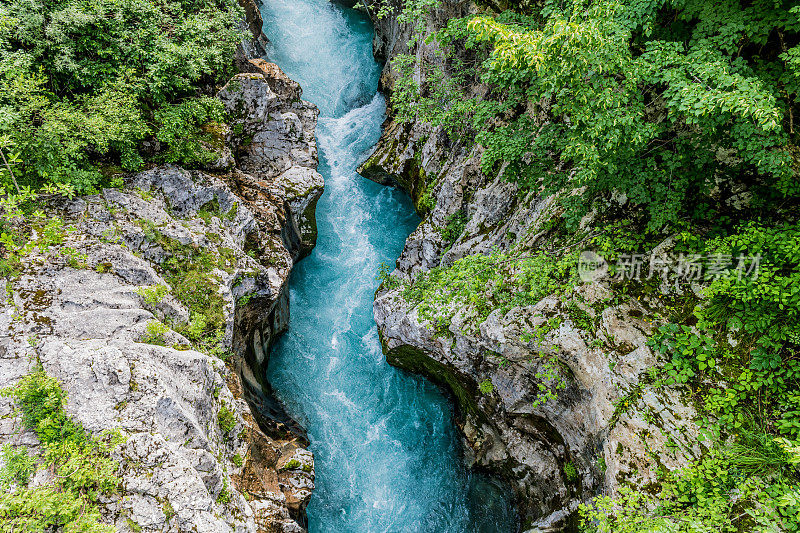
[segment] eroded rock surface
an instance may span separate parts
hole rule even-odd
[[[247,181],[248,188],[281,198],[287,203],[299,241],[292,243],[299,255],[306,255],[315,244],[317,235],[314,213],[317,201],[323,192],[323,177],[316,171],[317,151],[314,130],[319,110],[312,104],[301,100],[299,86],[283,74],[277,66],[261,61],[254,61],[260,72],[238,74],[217,94],[234,122],[226,144],[233,147],[238,168],[256,179]]]
[[[219,95],[234,110],[220,160],[207,171],[189,171],[169,165],[126,177],[123,188],[102,190],[102,194],[52,202],[47,208],[49,216],[61,217],[70,229],[61,244],[26,255],[20,275],[6,279],[0,322],[0,387],[11,386],[37,367],[56,378],[68,394],[67,413],[91,432],[119,430],[126,441],[112,452],[121,465],[121,491],[100,500],[102,519],[122,531],[267,532],[304,532],[305,509],[314,486],[314,462],[301,429],[282,412],[263,380],[270,344],[288,326],[288,278],[294,261],[314,245],[314,207],[323,189],[322,177],[316,172],[315,107],[300,100],[300,89],[276,67],[262,64],[258,72],[236,76]],[[181,284],[200,283],[224,326],[215,347],[207,354],[180,333],[197,315],[179,296]],[[35,434],[25,432],[9,398],[0,399],[0,441],[39,450]]]
[[[579,504],[603,492],[614,495],[625,483],[642,489],[653,483],[660,468],[672,471],[703,452],[696,444],[699,430],[691,400],[670,387],[652,388],[650,371],[658,360],[646,342],[653,331],[652,317],[661,309],[658,294],[640,299],[615,294],[607,282],[584,283],[568,293],[549,295],[534,305],[494,311],[484,321],[470,306],[457,310],[446,331],[419,316],[419,309],[402,297],[403,287],[389,289],[384,285],[377,293],[373,309],[388,362],[427,376],[451,392],[459,408],[459,424],[474,464],[510,482],[523,523],[533,531],[559,531],[569,527]],[[465,255],[513,250],[525,254],[547,249],[548,223],[561,212],[553,196],[519,194],[517,186],[498,175],[486,176],[480,170],[481,147],[469,148],[450,140],[442,130],[422,123],[400,123],[390,118],[373,155],[361,166],[360,173],[380,183],[399,185],[409,192],[424,220],[408,240],[392,275],[409,284],[431,268],[448,266]],[[403,37],[411,31],[390,17],[376,22],[375,54],[390,59],[394,53],[405,52],[432,58],[435,44],[419,40],[412,50],[403,50]],[[547,363],[561,367],[566,382],[555,399],[539,400]],[[473,9],[470,4],[446,2],[433,11],[427,27],[441,27],[441,21]],[[463,230],[455,240],[446,241],[444,229],[456,215],[464,218]],[[392,68],[387,63],[382,80],[386,89],[392,90]],[[480,383],[491,383],[491,392],[480,392]],[[532,331],[544,332],[531,340]]]

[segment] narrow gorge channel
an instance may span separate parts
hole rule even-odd
[[[372,297],[377,286],[376,273],[381,262],[392,263],[419,221],[408,198],[398,190],[384,187],[358,176],[355,169],[378,139],[385,112],[384,98],[376,92],[380,69],[371,52],[372,26],[363,14],[335,6],[324,0],[267,0],[262,7],[265,32],[271,42],[267,57],[303,86],[303,96],[321,109],[317,130],[321,172],[326,180],[325,192],[317,206],[318,242],[312,254],[296,266],[290,284],[291,314],[289,330],[273,348],[267,378],[290,413],[306,427],[316,459],[316,487],[307,512],[310,532],[484,532],[506,532],[515,530],[515,518],[505,493],[485,479],[466,470],[450,403],[433,384],[387,365],[381,349],[372,313]]]

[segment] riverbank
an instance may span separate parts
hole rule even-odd
[[[115,175],[117,186],[104,188],[100,194],[66,198],[45,194],[38,201],[46,229],[23,217],[4,219],[4,234],[34,225],[29,248],[19,253],[17,271],[6,277],[2,313],[0,387],[10,387],[0,406],[5,492],[4,522],[22,530],[65,525],[91,531],[277,531],[297,533],[305,530],[305,509],[313,488],[314,462],[302,429],[284,413],[263,378],[270,344],[286,327],[288,316],[288,277],[295,260],[308,253],[316,239],[313,210],[323,188],[314,138],[317,109],[300,98],[300,88],[274,65],[245,59],[247,72],[233,77],[216,95],[228,114],[228,123],[213,125],[215,159],[200,171],[164,164],[139,173]],[[53,460],[53,436],[30,422],[30,401],[39,401],[38,416],[61,421],[73,435],[52,467],[19,466]],[[102,486],[92,485],[102,466]],[[44,400],[66,396],[66,403]],[[31,399],[30,388],[42,390]]]

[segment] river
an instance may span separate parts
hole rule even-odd
[[[419,220],[407,195],[397,190],[381,186],[358,176],[356,168],[379,138],[386,102],[376,89],[380,70],[371,53],[372,26],[364,14],[330,4],[327,0],[265,0],[262,9],[264,31],[271,43],[267,56],[303,87],[303,96],[321,109],[316,133],[326,190],[317,206],[318,242],[311,255],[297,264],[290,280],[291,315],[289,329],[272,349],[267,378],[289,413],[307,429],[316,463],[316,487],[307,511],[310,532],[513,532],[516,526],[505,493],[484,477],[470,473],[463,464],[461,446],[450,403],[433,384],[388,365],[382,353],[372,313],[372,301],[380,262],[393,263]]]

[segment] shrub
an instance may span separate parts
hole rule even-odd
[[[112,533],[115,528],[99,523],[100,515],[95,502],[101,493],[110,494],[116,490],[120,481],[117,475],[119,464],[110,457],[111,450],[120,442],[120,437],[113,433],[103,433],[99,438],[91,435],[79,424],[71,420],[64,411],[66,394],[55,379],[40,370],[21,379],[17,385],[2,391],[3,395],[12,397],[22,415],[23,426],[35,432],[44,450],[43,464],[54,471],[56,478],[52,483],[30,489],[20,485],[15,491],[3,491],[0,495],[0,514],[3,531],[41,531],[60,527],[65,531],[79,531],[93,533]],[[32,461],[19,452],[4,449],[4,458],[12,457],[11,463],[6,463],[4,479],[11,475],[22,485],[34,468]]]
[[[169,327],[157,320],[151,320],[146,325],[146,331],[139,342],[162,346],[166,346],[166,335],[171,331]]]
[[[0,24],[0,106],[3,110],[0,135],[9,141],[0,145],[6,156],[16,155],[15,174],[19,184],[36,186],[48,183],[68,183],[81,193],[93,191],[105,180],[98,167],[111,162],[130,172],[139,169],[148,155],[141,150],[142,141],[153,134],[167,146],[162,159],[193,165],[211,159],[199,141],[212,138],[203,133],[203,125],[220,117],[220,105],[197,93],[212,92],[215,84],[232,73],[234,51],[241,38],[239,23],[244,14],[235,0],[207,1],[170,0],[163,2],[132,0],[78,0],[67,3],[50,3],[39,0],[11,0],[4,4]],[[6,189],[13,184],[3,178]]]
[[[151,305],[156,305],[162,302],[164,298],[171,288],[165,285],[156,285],[151,287],[136,287],[135,292],[144,299],[146,304]]]

